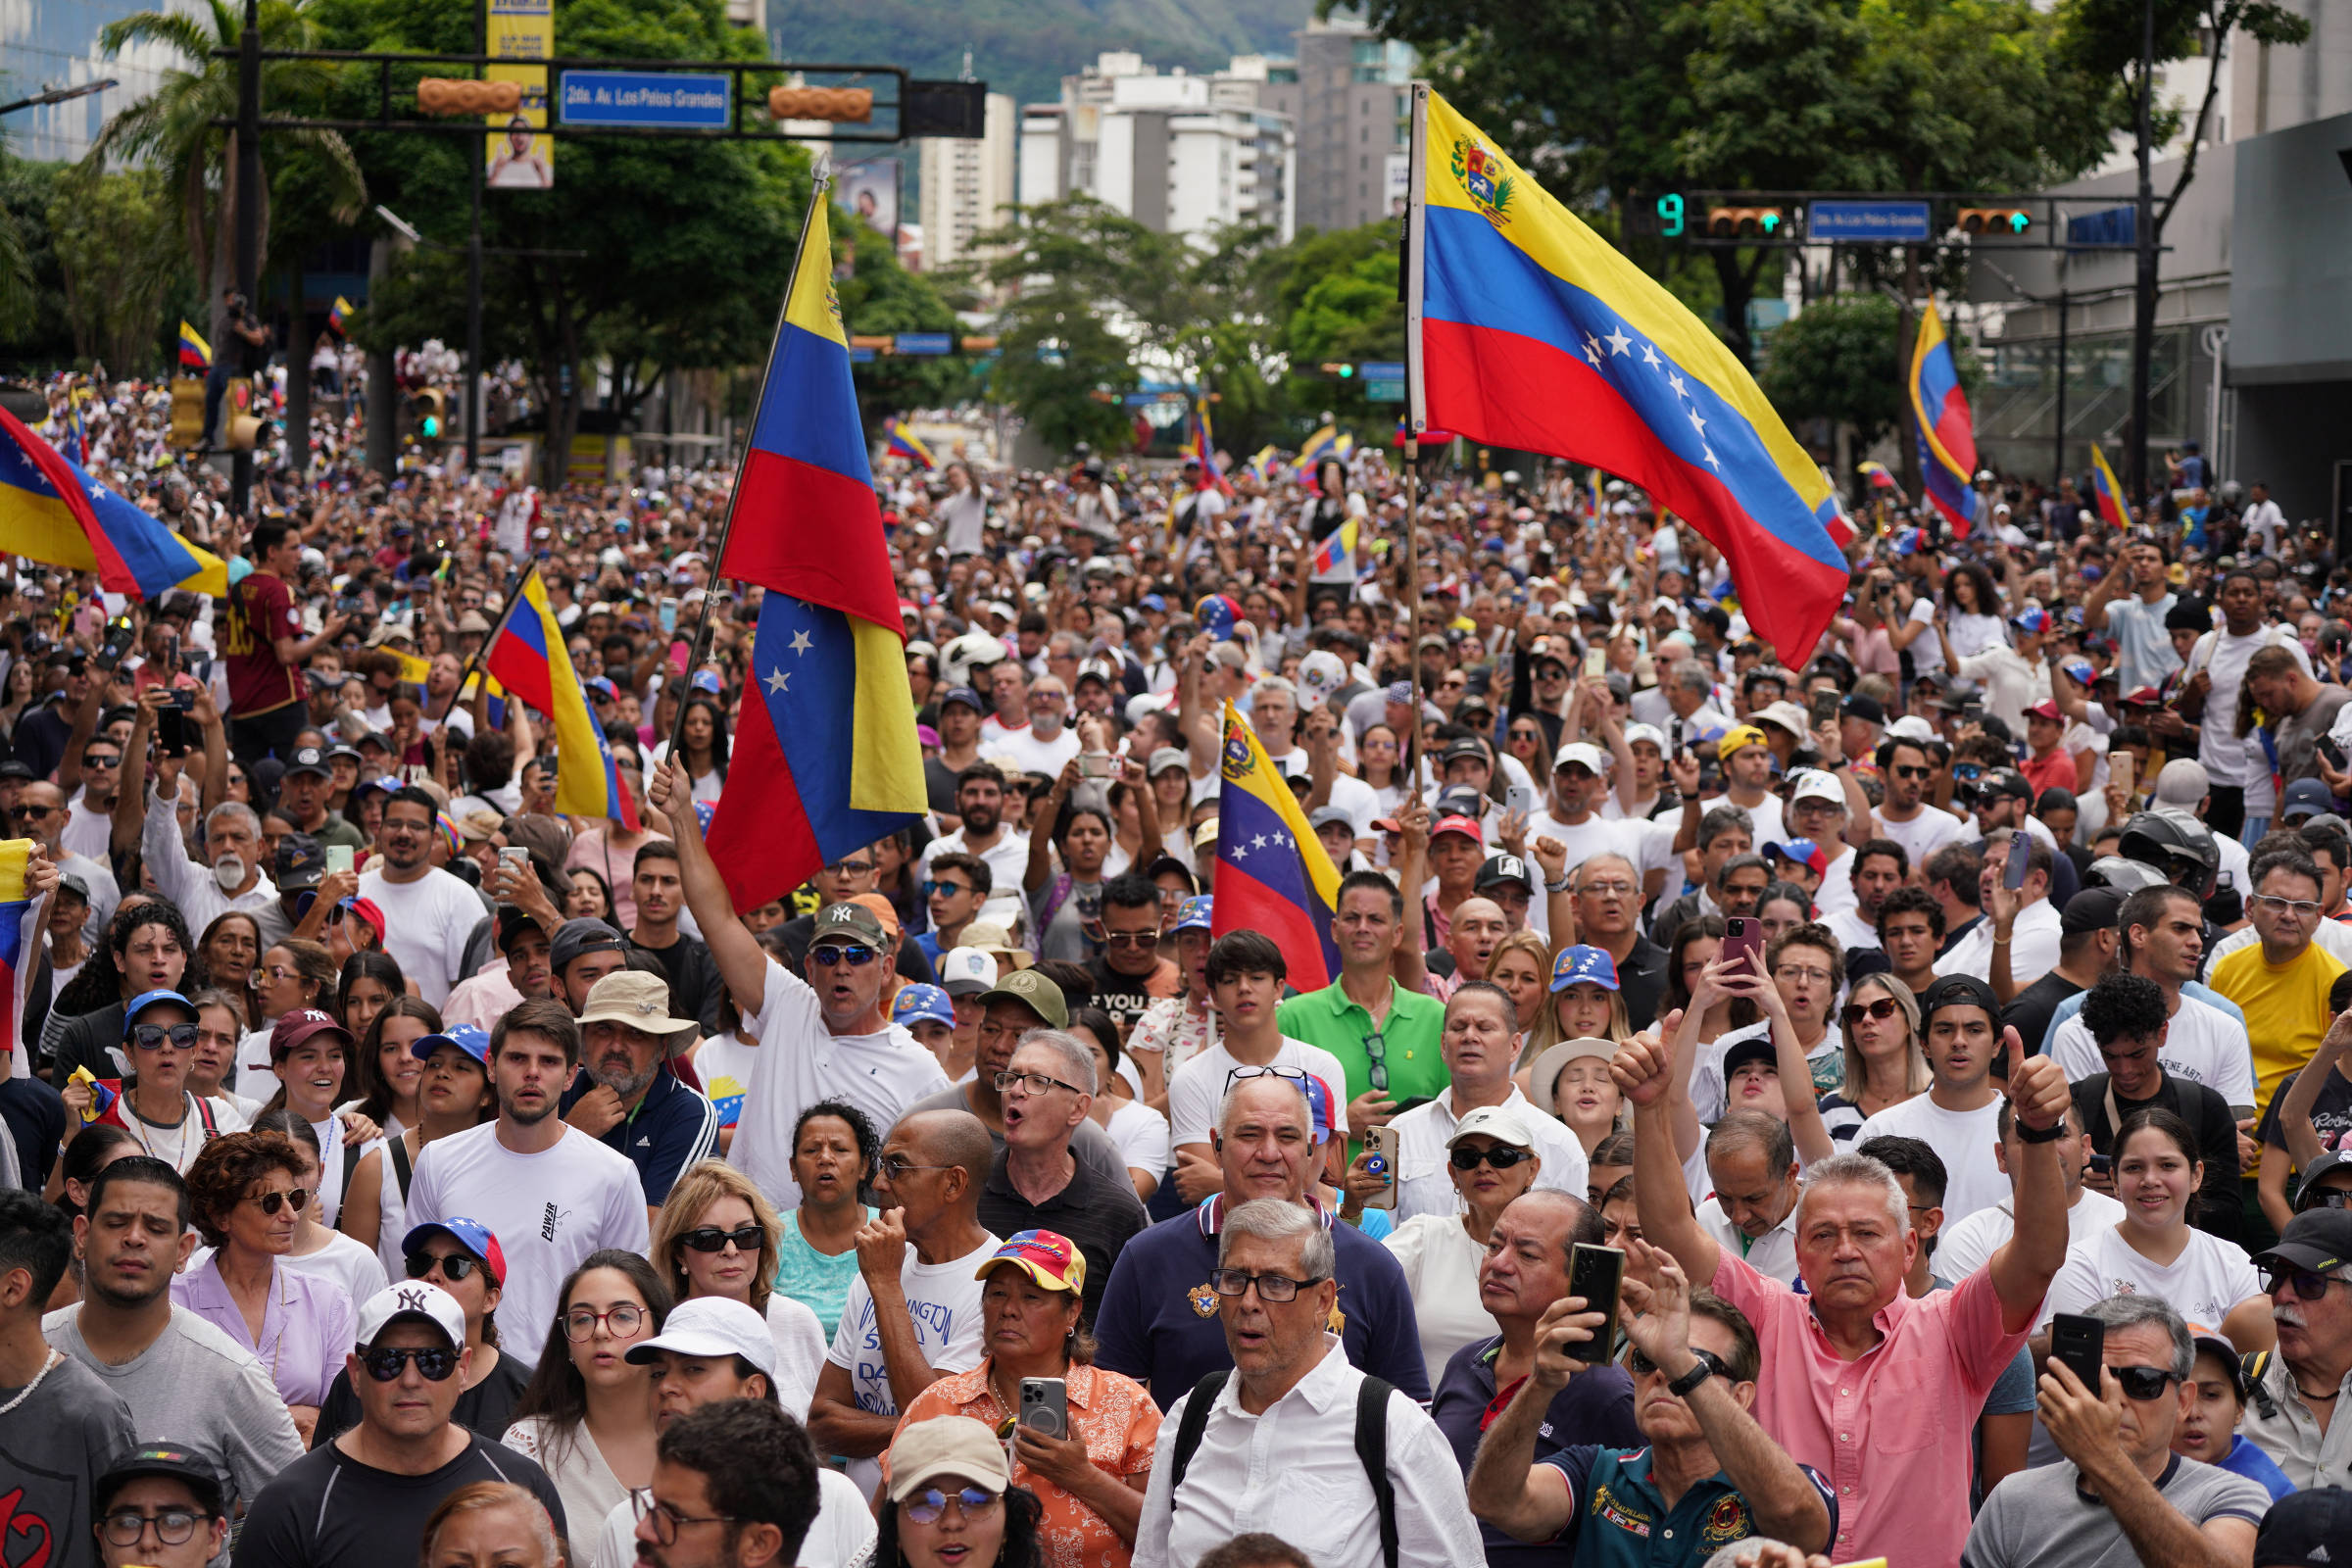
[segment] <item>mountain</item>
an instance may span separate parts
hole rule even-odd
[[[769,0],[766,13],[772,47],[780,60],[897,64],[928,78],[960,76],[969,48],[972,74],[1022,103],[1055,100],[1062,75],[1076,73],[1105,50],[1133,50],[1163,71],[1178,65],[1196,71],[1223,68],[1234,53],[1292,53],[1291,33],[1310,17],[1315,0],[852,0],[848,4],[796,0]]]

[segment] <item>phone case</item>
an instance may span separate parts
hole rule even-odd
[[[1367,1153],[1384,1162],[1389,1184],[1385,1190],[1364,1200],[1364,1207],[1394,1210],[1396,1205],[1396,1168],[1398,1136],[1393,1126],[1382,1126],[1368,1130],[1364,1141]]]
[[[1568,1347],[1570,1355],[1589,1364],[1602,1364],[1610,1360],[1616,1333],[1617,1310],[1626,1254],[1622,1250],[1580,1243],[1573,1247],[1567,1296],[1584,1298],[1586,1310],[1606,1312],[1605,1327],[1591,1340]]]

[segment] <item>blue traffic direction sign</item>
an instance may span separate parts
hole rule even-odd
[[[952,336],[948,333],[903,333],[894,335],[894,352],[901,356],[944,356],[953,352]]]
[[[1932,238],[1930,204],[1924,201],[1892,200],[1816,200],[1811,203],[1806,237],[1817,242],[1835,240],[1924,243]]]
[[[559,101],[560,123],[574,125],[724,129],[730,124],[730,81],[728,76],[628,72],[567,71],[562,74]]]

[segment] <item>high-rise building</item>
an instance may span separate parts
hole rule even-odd
[[[1329,230],[1353,227],[1401,212],[1405,196],[1410,114],[1409,87],[1417,58],[1409,46],[1380,38],[1359,20],[1339,15],[1313,21],[1294,34],[1295,58],[1264,61],[1265,78],[1257,97],[1258,106],[1289,116],[1297,127],[1298,226]]]
[[[920,142],[919,219],[923,231],[926,268],[934,269],[980,257],[975,237],[1005,222],[1018,196],[1016,181],[1016,115],[1012,96],[993,93],[986,97],[984,133],[980,140],[926,138]]]

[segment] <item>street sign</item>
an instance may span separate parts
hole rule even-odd
[[[1815,242],[1831,240],[1924,243],[1932,239],[1930,203],[1910,200],[1816,200],[1810,203],[1807,237]]]
[[[1404,381],[1400,378],[1381,378],[1376,377],[1365,380],[1364,393],[1367,401],[1373,403],[1399,403],[1404,401]]]
[[[730,82],[728,76],[627,72],[566,71],[562,74],[559,106],[562,124],[727,130],[730,122]]]
[[[1357,366],[1357,373],[1365,378],[1377,380],[1401,380],[1405,375],[1405,368],[1401,362],[1363,362]]]
[[[946,333],[902,333],[895,335],[894,352],[901,356],[944,356],[953,352],[952,334]]]

